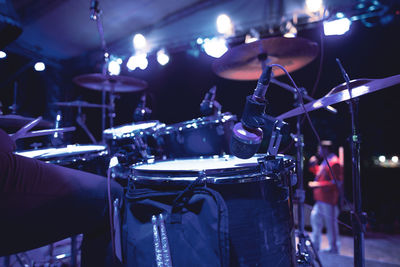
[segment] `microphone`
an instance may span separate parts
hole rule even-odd
[[[147,120],[149,119],[152,111],[149,108],[145,107],[146,103],[146,94],[143,94],[136,109],[135,110],[133,116],[133,120],[136,122]]]
[[[214,105],[216,94],[216,86],[213,86],[206,94],[203,100],[200,105],[200,113],[204,116],[208,116],[213,114],[214,109]]]
[[[265,111],[266,105],[265,94],[268,88],[272,74],[272,66],[267,66],[263,71],[257,83],[254,93],[246,98],[246,102],[242,117],[240,122],[234,125],[232,132],[232,136],[230,146],[231,153],[239,158],[246,159],[251,158],[258,150],[261,144],[263,137],[263,130],[261,129],[265,124],[266,118]]]

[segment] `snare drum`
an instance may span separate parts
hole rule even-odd
[[[293,225],[289,210],[288,191],[290,177],[294,171],[294,161],[286,156],[279,156],[275,158],[269,159],[263,155],[257,155],[249,159],[241,159],[231,156],[223,156],[207,158],[197,158],[170,160],[132,166],[132,182],[136,188],[163,188],[163,192],[181,190],[201,175],[203,175],[203,185],[211,188],[220,193],[224,200],[228,209],[229,226],[230,266],[294,266],[294,244]],[[170,245],[172,250],[180,250]]]
[[[224,153],[230,154],[229,145],[233,126],[237,120],[236,116],[229,113],[225,113],[215,116],[203,117],[175,124],[167,126],[156,133],[154,133],[159,145],[164,151],[164,155],[169,158],[176,158],[202,156],[221,155]]]
[[[15,152],[16,154],[30,158],[35,158],[50,163],[79,170],[85,171],[104,176],[106,174],[106,170],[108,166],[108,154],[107,147],[102,145],[88,145],[75,144],[71,145],[67,145],[66,147],[37,149],[25,151]]]
[[[132,164],[145,159],[150,156],[158,157],[159,153],[156,142],[152,136],[166,125],[157,121],[144,121],[146,122],[141,122],[122,125],[118,127],[106,129],[103,133],[104,138],[109,147],[111,154],[120,153],[125,155],[128,162]]]

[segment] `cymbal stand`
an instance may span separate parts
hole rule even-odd
[[[78,108],[78,112],[77,116],[76,121],[81,128],[83,129],[90,139],[91,139],[92,143],[96,144],[97,142],[90,131],[89,130],[85,123],[85,119],[86,119],[84,114],[83,114],[81,110],[82,108],[80,105]]]
[[[115,113],[115,98],[117,98],[115,95],[115,82],[111,80],[111,90],[109,93],[109,121],[109,127],[112,128],[114,123],[114,118],[116,114]]]
[[[103,52],[103,58],[105,63],[103,66],[102,70],[102,74],[105,75],[107,74],[107,64],[109,60],[109,55],[107,46],[105,41],[104,34],[103,25],[101,20],[101,16],[102,12],[99,8],[99,2],[96,0],[91,0],[90,3],[90,19],[96,21],[97,25],[98,32],[100,37],[101,45]],[[106,119],[106,107],[105,109],[106,103],[106,91],[104,87],[102,90],[102,106],[103,104],[102,111],[102,133],[103,133],[105,129]],[[103,134],[102,137],[102,143],[105,143],[105,140]]]
[[[303,150],[304,144],[304,137],[301,132],[302,116],[298,115],[296,123],[296,134],[290,134],[295,142],[296,150],[296,164],[297,186],[294,197],[298,204],[297,209],[298,230],[296,232],[298,239],[298,244],[296,257],[298,266],[313,266],[312,260],[313,261],[310,249],[310,247],[316,260],[321,267],[322,265],[319,256],[314,247],[309,236],[305,231],[304,226],[304,207],[305,195],[303,174],[304,174]],[[273,78],[272,77],[271,82],[293,93],[296,101],[295,106],[301,106],[301,100],[295,87],[292,87]],[[302,98],[311,101],[314,99],[307,95],[305,88],[299,88]],[[333,113],[337,113],[337,110],[332,107],[328,106],[325,109]]]
[[[322,265],[319,256],[314,247],[312,243],[310,238],[304,229],[304,207],[305,195],[303,174],[304,172],[303,152],[304,142],[304,137],[301,132],[302,115],[297,116],[296,127],[297,130],[296,135],[292,135],[293,140],[294,138],[297,153],[296,160],[297,187],[294,198],[296,199],[298,204],[297,208],[298,220],[298,229],[296,233],[298,237],[298,250],[296,255],[297,259],[297,264],[300,266],[313,266],[312,262],[313,260],[309,248],[311,247],[316,260],[321,267]],[[301,105],[300,101],[301,101],[297,94],[294,94],[296,101],[296,106]],[[305,95],[305,90],[301,90],[302,95]]]
[[[14,83],[14,96],[13,103],[10,107],[11,111],[12,110],[11,114],[18,114],[16,113],[17,109],[17,105],[16,100],[17,102],[17,95],[18,83],[16,80]]]
[[[350,80],[348,75],[341,64],[339,59],[336,59],[344,79],[346,83],[350,98],[346,103],[349,105],[349,110],[351,118],[352,133],[351,137],[352,163],[352,178],[354,209],[351,214],[354,243],[354,267],[365,267],[364,252],[364,236],[366,220],[366,214],[362,210],[361,201],[362,203],[360,181],[360,142],[361,142],[358,130],[358,98],[352,98],[350,86]]]

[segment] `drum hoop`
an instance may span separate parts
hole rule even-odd
[[[194,119],[169,125],[160,130],[158,134],[168,134],[176,131],[189,130],[194,130],[200,127],[209,126],[207,125],[221,124],[230,121],[237,121],[237,116],[232,114],[228,112],[215,116],[200,117],[195,119]],[[229,117],[227,118],[224,117]]]
[[[141,163],[131,167],[131,174],[130,178],[135,182],[142,183],[150,182],[155,184],[160,183],[164,184],[167,183],[174,183],[179,184],[191,182],[198,178],[201,173],[204,173],[206,177],[203,183],[216,184],[232,184],[243,183],[256,182],[274,179],[276,178],[276,173],[274,176],[263,173],[261,165],[257,163],[247,166],[236,166],[227,168],[219,169],[193,170],[166,170],[158,171],[146,169],[135,169],[136,166],[143,165],[146,163]],[[293,160],[287,157],[289,156],[282,156],[287,161]],[[260,153],[257,157],[263,157]],[[215,159],[213,156],[208,159]]]
[[[143,129],[137,129],[133,131],[125,133],[123,133],[120,135],[114,134],[116,133],[110,130],[112,129],[117,129],[124,126],[128,125],[130,124],[121,125],[120,127],[105,129],[111,131],[109,132],[103,133],[104,138],[110,140],[116,140],[120,139],[131,138],[137,136],[142,136],[146,134],[152,134],[156,132],[165,127],[166,127],[166,124],[162,123],[157,120],[152,120],[154,121],[149,121],[143,122],[143,124],[152,123],[154,123],[154,125]]]
[[[66,152],[58,154],[55,153],[57,149],[64,149],[68,148],[68,146],[60,148],[47,148],[42,150],[50,150],[49,152],[33,157],[31,157],[40,160],[45,160],[45,162],[55,163],[66,162],[69,158],[68,162],[80,160],[88,160],[95,156],[103,156],[108,155],[108,151],[106,146],[100,145],[94,145],[100,148],[96,149],[81,151],[71,151],[70,153]],[[73,145],[68,145],[72,148],[77,147],[94,146],[92,145],[87,145],[75,144]],[[22,151],[15,153],[24,156],[26,155],[20,153],[34,151],[36,150],[31,150],[29,151]]]

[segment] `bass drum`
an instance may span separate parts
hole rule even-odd
[[[241,159],[231,156],[223,156],[207,158],[198,158],[157,161],[153,163],[133,166],[131,181],[136,189],[144,188],[166,192],[174,192],[188,188],[189,184],[196,180],[199,176],[203,177],[202,184],[196,186],[206,186],[220,193],[226,204],[228,210],[229,226],[229,266],[295,266],[294,229],[288,199],[291,176],[294,171],[294,162],[291,158],[281,155],[273,159],[260,154],[248,159]],[[171,254],[179,253],[180,249],[170,244]]]
[[[70,168],[88,172],[99,175],[106,176],[109,159],[107,147],[102,145],[90,145],[75,144],[71,145],[68,145],[64,147],[38,149],[16,152],[14,153],[29,158],[33,158],[50,163]]]
[[[154,134],[155,139],[156,138],[158,144],[166,158],[178,158],[200,156],[210,156],[215,155],[230,154],[230,140],[233,126],[237,120],[236,116],[229,113],[225,113],[218,115],[199,118],[167,126]]]

